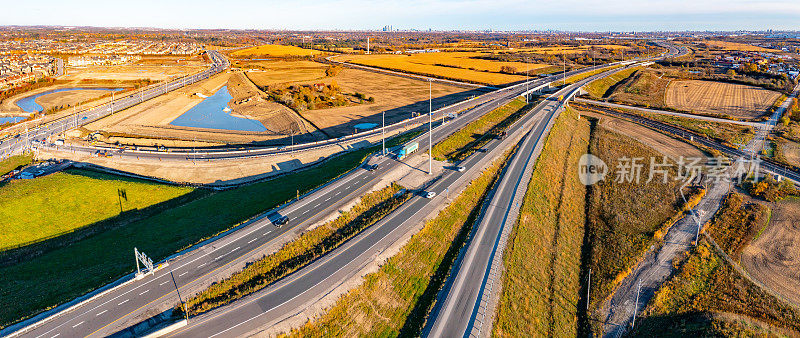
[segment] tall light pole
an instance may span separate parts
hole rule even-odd
[[[432,118],[432,79],[429,78],[429,170],[428,175],[432,174]]]
[[[526,69],[526,78],[525,82],[526,86],[525,96],[524,94],[525,99],[525,103],[528,104],[528,91],[529,85],[528,87],[529,79],[529,69],[527,63],[527,57],[524,57],[524,62]]]
[[[382,155],[384,156],[386,155],[385,142],[385,111],[383,111],[382,114]]]

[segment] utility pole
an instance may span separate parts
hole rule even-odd
[[[385,111],[383,111],[382,114],[382,156],[385,156],[386,154],[385,143]]]
[[[563,68],[563,84],[566,85],[566,66],[565,53],[562,52]]]
[[[431,175],[432,173],[432,117],[432,79],[429,78],[429,170],[428,174]]]

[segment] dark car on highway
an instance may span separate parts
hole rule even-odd
[[[287,216],[281,215],[277,213],[272,213],[267,216],[267,217],[275,226],[279,228],[284,225],[288,223],[289,219]]]

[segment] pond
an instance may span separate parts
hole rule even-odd
[[[228,91],[226,85],[210,96],[171,122],[170,125],[189,127],[230,130],[263,132],[267,130],[261,122],[256,120],[239,117],[231,116],[232,112],[228,106],[228,102],[233,98]]]
[[[79,90],[90,90],[113,91],[119,91],[125,88],[110,88],[88,87],[77,87],[75,88],[64,88],[56,89],[33,95],[26,97],[16,101],[16,105],[22,109],[27,112],[38,112],[43,110],[44,108],[35,101],[39,97],[50,94],[59,92]]]

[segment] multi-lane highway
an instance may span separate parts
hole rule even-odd
[[[492,194],[486,208],[477,221],[468,244],[461,254],[442,290],[437,297],[437,302],[426,323],[424,335],[433,337],[486,336],[491,328],[491,308],[488,308],[489,298],[487,283],[501,282],[494,276],[490,276],[493,264],[497,264],[504,248],[501,240],[504,229],[512,229],[517,220],[519,207],[522,203],[533,168],[543,145],[543,141],[564,103],[560,101],[557,106],[548,112],[544,118],[522,142],[519,151],[515,154]],[[553,97],[564,96],[568,100],[577,93],[580,87],[589,82],[637,65],[632,64],[622,68],[601,73],[579,81],[558,91]],[[671,47],[670,52],[663,57],[676,56],[687,51]]]
[[[164,309],[174,306],[177,300],[174,286],[168,283],[171,268],[182,293],[189,293],[198,289],[230,267],[255,258],[263,254],[265,247],[284,238],[293,229],[317,222],[328,214],[340,208],[347,202],[361,195],[383,175],[397,166],[405,165],[391,158],[382,158],[376,163],[380,166],[373,172],[357,169],[316,192],[282,209],[280,213],[290,218],[290,224],[276,229],[266,217],[254,221],[231,234],[174,259],[169,264],[170,268],[161,269],[154,274],[139,281],[131,282],[67,311],[56,314],[55,317],[38,321],[22,332],[25,336],[48,337],[58,334],[65,336],[107,335],[129,324],[128,320],[146,312],[151,313],[153,308]],[[433,143],[438,142],[487,112],[519,96],[524,87],[487,94],[493,99],[465,111],[460,116],[433,130]],[[420,149],[427,149],[428,137],[426,132],[415,140],[420,143]]]
[[[11,127],[17,129],[17,136],[0,140],[0,159],[19,153],[38,143],[46,141],[49,137],[92,122],[109,115],[171,91],[205,79],[224,70],[229,66],[229,62],[218,51],[208,50],[207,54],[212,63],[210,67],[198,73],[185,76],[159,84],[153,85],[117,98],[111,102],[104,104],[42,124],[26,129],[22,125]]]
[[[523,140],[519,149],[502,175],[488,202],[488,206],[478,219],[466,249],[455,265],[445,286],[438,296],[438,301],[427,322],[424,332],[425,336],[442,337],[478,336],[482,329],[486,330],[482,311],[487,303],[482,302],[491,264],[496,256],[502,254],[502,248],[498,245],[503,229],[513,227],[516,222],[519,206],[527,189],[527,183],[550,127],[562,109],[564,102],[558,102],[547,110],[544,117]],[[558,91],[553,97],[563,96],[568,99],[577,92],[580,87],[593,80],[622,69],[602,73],[577,82]]]
[[[247,261],[261,256],[269,245],[286,238],[288,232],[318,221],[368,190],[383,175],[397,166],[405,165],[393,159],[384,157],[377,160],[378,169],[374,171],[355,170],[313,193],[283,208],[278,212],[290,218],[289,225],[277,228],[265,217],[253,221],[228,234],[170,260],[169,265],[140,280],[132,280],[68,309],[58,309],[48,317],[25,323],[31,325],[14,333],[35,337],[72,336],[97,336],[108,335],[137,322],[146,314],[168,310],[177,303],[177,295],[170,276],[174,276],[177,284],[184,295],[201,289],[212,280]],[[245,332],[292,313],[291,309],[325,293],[318,293],[337,284],[358,266],[372,259],[377,252],[410,229],[426,210],[434,209],[444,196],[440,192],[455,184],[461,184],[466,177],[463,173],[445,172],[428,188],[441,194],[432,200],[414,197],[386,218],[323,258],[256,294],[202,316],[190,319],[190,324],[180,335],[234,335]],[[519,85],[487,94],[487,98],[464,112],[457,118],[433,130],[433,143],[438,142],[478,117],[517,97],[525,90],[525,86]],[[542,112],[551,111],[558,102],[547,100],[521,119],[510,129],[512,135],[531,129],[542,117]],[[478,152],[462,163],[472,171],[481,170],[489,159],[508,146],[507,141],[490,142],[486,152]],[[416,139],[422,149],[428,148],[428,134],[423,134]],[[530,87],[549,82],[549,78],[531,83]]]

